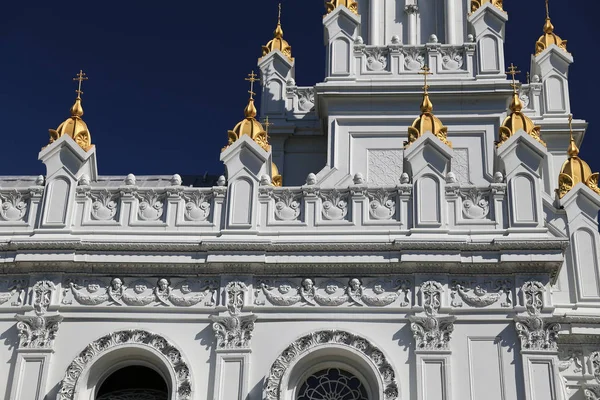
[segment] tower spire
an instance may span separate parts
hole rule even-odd
[[[535,55],[538,55],[551,45],[554,44],[566,52],[567,52],[567,41],[562,39],[554,33],[554,27],[552,23],[551,23],[549,7],[549,0],[545,0],[546,16],[545,23],[543,28],[544,34],[540,37],[536,43],[536,51]]]
[[[279,50],[291,61],[293,61],[292,52],[291,47],[288,42],[283,39],[283,31],[281,23],[282,6],[280,2],[278,5],[278,15],[277,24],[276,28],[274,32],[274,36],[272,40],[262,47],[262,55],[263,57],[275,50]]]

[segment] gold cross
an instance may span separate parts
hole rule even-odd
[[[427,83],[427,76],[432,74],[430,68],[426,65],[424,65],[421,69],[422,72],[419,72],[419,74],[424,75],[424,86],[423,88],[426,95],[428,92],[429,85]]]
[[[250,99],[253,99],[253,97],[256,93],[253,92],[254,82],[260,82],[260,78],[259,80],[257,73],[256,75],[253,70],[249,75],[248,73],[248,78],[245,78],[245,80],[250,82],[250,89],[249,91],[250,95]]]
[[[263,121],[263,125],[265,126],[265,130],[268,135],[270,125],[271,126],[274,125],[273,123],[269,122],[269,118],[270,117],[266,116]]]
[[[545,18],[550,19],[549,12],[549,0],[547,0],[545,1],[546,7],[546,13],[547,17]]]
[[[514,89],[515,93],[516,93],[518,86],[516,82],[515,76],[521,72],[522,71],[518,71],[516,66],[512,63],[511,64],[508,71],[506,73],[507,75],[511,75],[512,77],[512,82],[511,87]]]
[[[282,23],[281,22],[281,12],[282,8],[281,3],[279,3],[278,8],[279,9],[278,14],[278,24]]]
[[[77,75],[76,78],[73,78],[73,81],[78,81],[78,88],[76,91],[76,93],[78,94],[78,98],[83,93],[81,89],[82,87],[82,83],[84,80],[88,80],[88,78],[85,73],[81,70],[80,71]]]

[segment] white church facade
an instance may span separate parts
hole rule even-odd
[[[81,86],[86,74],[78,74],[79,87],[70,117],[50,133],[50,143],[38,153],[47,170],[46,176],[0,176],[0,398],[18,400],[600,400],[600,262],[598,177],[578,155],[588,123],[571,117],[568,70],[573,58],[548,17],[537,42],[532,38],[531,79],[519,84],[516,69],[503,55],[508,16],[499,0],[334,0],[327,2],[323,21],[327,56],[325,81],[306,88],[295,84],[295,60],[279,21],[273,39],[263,47],[256,71],[248,76],[252,91],[261,88],[260,121],[252,92],[242,121],[224,136],[221,157],[226,173],[217,179],[190,182],[180,176],[99,176],[97,153],[83,116]]]

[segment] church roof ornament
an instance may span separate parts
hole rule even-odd
[[[272,182],[273,186],[280,187],[282,186],[282,177],[280,173],[279,172],[278,168],[274,162],[272,162],[271,170]],[[275,124],[269,122],[269,118],[270,117],[266,116],[263,122],[264,127],[268,138],[269,127]]]
[[[579,157],[579,149],[576,144],[573,136],[572,121],[572,115],[569,115],[570,142],[567,150],[569,157],[563,164],[559,177],[557,193],[559,198],[563,198],[577,183],[583,183],[595,192],[600,195],[600,188],[598,188],[599,173],[592,173],[591,169],[587,163]]]
[[[490,3],[502,11],[504,11],[503,6],[503,0],[471,0],[471,13],[473,13],[476,11],[486,3]]]
[[[512,85],[513,91],[512,100],[509,108],[511,112],[505,119],[499,130],[499,139],[496,145],[499,147],[511,137],[521,130],[523,130],[537,141],[546,147],[546,143],[542,140],[540,135],[541,131],[540,127],[535,125],[531,119],[523,113],[522,114],[523,105],[519,97],[518,88],[519,86],[514,76],[521,72],[517,70],[517,67],[512,64],[511,65],[506,73],[512,76]]]
[[[328,0],[330,1],[326,1],[325,6],[326,6],[327,14],[331,13],[333,10],[341,6],[345,6],[347,8],[352,12],[357,15],[358,15],[358,2],[354,0]]]
[[[543,30],[544,34],[540,37],[536,43],[536,50],[535,54],[536,56],[543,52],[546,49],[553,44],[557,45],[559,48],[568,53],[567,48],[567,40],[564,40],[554,33],[554,27],[551,21],[549,13],[549,0],[546,0],[546,19]]]
[[[430,69],[426,64],[418,74],[424,75],[424,91],[423,100],[420,107],[421,115],[415,119],[412,125],[408,129],[408,140],[405,144],[405,148],[409,146],[428,131],[430,132],[444,143],[450,147],[452,147],[452,143],[447,138],[447,127],[444,126],[440,119],[433,114],[433,105],[429,97],[427,80],[427,76],[431,74]]]
[[[278,22],[275,30],[273,39],[269,41],[266,45],[262,46],[262,57],[278,49],[283,54],[291,61],[293,61],[291,45],[283,38],[283,30],[281,24],[281,3],[279,3]]]
[[[81,70],[73,80],[78,82],[77,96],[73,105],[70,110],[71,116],[58,126],[57,130],[51,129],[49,130],[50,136],[49,144],[51,144],[63,136],[66,135],[70,136],[85,152],[89,151],[93,146],[91,142],[91,136],[86,124],[82,119],[84,112],[81,104],[83,91],[81,90],[83,81],[88,80],[88,76]]]

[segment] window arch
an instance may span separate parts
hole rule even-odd
[[[140,365],[130,365],[118,369],[107,376],[98,386],[95,400],[168,400],[169,391],[168,386],[163,376],[152,368]]]
[[[329,400],[333,399],[340,400],[369,400],[370,398],[366,386],[360,378],[345,369],[334,367],[332,366],[315,372],[306,377],[297,389],[295,400]]]

